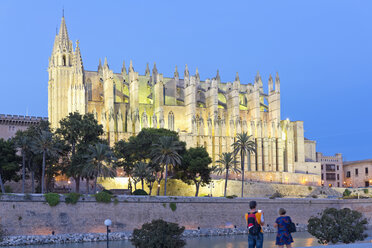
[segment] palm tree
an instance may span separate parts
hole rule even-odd
[[[182,148],[180,144],[174,137],[170,136],[164,136],[159,138],[159,142],[157,143],[152,145],[152,150],[151,155],[153,162],[163,166],[165,166],[165,178],[164,195],[166,196],[167,179],[168,173],[168,169],[169,165],[174,166],[181,164],[181,157],[178,153]]]
[[[229,170],[230,170],[236,173],[240,173],[240,172],[239,168],[236,167],[236,163],[234,154],[231,152],[227,153],[222,153],[222,154],[217,162],[215,163],[220,164],[220,166],[218,166],[213,170],[218,173],[216,174],[221,174],[225,172],[225,180],[224,197],[226,197],[227,186]]]
[[[25,177],[26,171],[25,173],[26,163],[26,155],[30,153],[29,152],[31,149],[31,142],[30,137],[28,137],[24,131],[18,131],[14,139],[16,147],[20,149],[21,149],[22,159],[22,192],[24,195],[25,189]]]
[[[255,142],[251,140],[252,135],[251,137],[245,132],[244,132],[240,134],[237,134],[236,140],[232,145],[234,150],[234,154],[235,156],[239,153],[240,153],[241,161],[242,184],[241,198],[242,196],[243,198],[244,188],[244,173],[245,167],[244,169],[245,164],[244,161],[247,154],[255,153],[256,149],[256,147]],[[250,160],[249,158],[249,163],[248,168],[250,171]]]
[[[148,164],[143,162],[139,162],[135,164],[133,170],[133,177],[138,178],[141,182],[142,190],[144,190],[144,183],[145,179],[151,176],[152,175],[152,171]]]
[[[84,167],[83,172],[84,177],[94,177],[94,192],[97,192],[97,178],[100,177],[106,178],[108,177],[112,178],[116,176],[116,170],[113,165],[113,163],[116,159],[114,156],[112,151],[108,145],[100,143],[96,143],[95,145],[91,145],[88,149],[89,153],[89,157],[87,163]]]
[[[55,145],[54,136],[53,138],[53,133],[49,131],[42,130],[34,139],[32,144],[32,148],[35,152],[36,153],[41,153],[42,155],[42,168],[41,189],[41,193],[44,194],[45,186],[44,187],[45,181],[45,176],[46,160],[46,156],[49,155],[55,155],[57,149]]]

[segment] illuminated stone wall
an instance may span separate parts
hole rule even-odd
[[[35,197],[31,200],[26,200],[21,196],[13,196],[3,195],[0,201],[0,224],[7,229],[9,235],[24,235],[29,234],[50,235],[53,230],[56,234],[63,233],[105,233],[104,220],[108,218],[112,220],[113,224],[111,228],[113,232],[128,230],[139,227],[144,223],[159,218],[169,221],[178,223],[188,229],[205,228],[222,228],[233,225],[242,228],[246,227],[243,214],[247,213],[249,201],[255,198],[236,199],[216,198],[203,197],[199,198],[181,197],[120,197],[117,203],[96,203],[93,197],[86,197],[80,200],[76,205],[66,204],[62,201],[58,206],[51,207],[40,197]],[[308,219],[328,207],[342,208],[347,207],[360,211],[368,218],[372,217],[371,199],[359,200],[307,199],[290,199],[286,198],[273,200],[257,198],[258,208],[263,210],[265,214],[265,224],[273,225],[278,215],[278,208],[286,208],[288,214],[295,223],[306,224]],[[177,206],[175,211],[170,210],[170,202]]]
[[[205,146],[214,163],[222,152],[232,151],[231,145],[238,133],[246,132],[252,136],[257,146],[257,153],[250,155],[251,166],[245,166],[247,171],[277,173],[285,172],[296,173],[299,167],[299,172],[320,175],[320,166],[308,165],[305,159],[310,149],[305,149],[303,121],[281,120],[280,97],[280,79],[277,73],[274,79],[270,74],[267,85],[269,90],[265,93],[263,82],[258,72],[253,83],[241,83],[238,72],[232,82],[221,82],[219,71],[215,76],[204,81],[200,79],[198,69],[193,76],[186,65],[181,79],[176,66],[173,77],[166,77],[159,73],[155,63],[151,72],[148,65],[143,76],[134,69],[132,61],[127,69],[124,63],[120,73],[115,73],[110,69],[106,58],[102,66],[101,60],[96,72],[84,70],[78,42],[74,49],[68,35],[65,21],[63,17],[60,30],[56,36],[53,50],[49,65],[49,118],[53,127],[57,127],[59,121],[70,112],[93,113],[98,122],[103,125],[106,137],[111,145],[120,140],[136,134],[146,127],[171,129],[178,132],[182,141],[186,141],[188,147]]]
[[[276,191],[287,197],[304,197],[312,195],[312,192],[318,187],[311,187],[310,191],[308,185],[318,185],[316,181],[312,184],[307,184],[313,180],[315,180],[314,176],[310,175],[298,175],[294,173],[286,173],[290,176],[299,176],[302,178],[290,178],[293,180],[304,181],[303,185],[280,184],[273,180],[273,177],[270,184],[262,182],[270,179],[266,178],[260,178],[260,175],[254,175],[257,181],[261,181],[261,182],[251,181],[249,179],[245,182],[244,191],[244,197],[265,197],[273,195]],[[188,185],[179,180],[169,179],[167,186],[167,196],[195,196],[195,185]],[[219,197],[224,195],[224,189],[225,179],[214,179],[212,183],[203,187],[201,186],[199,190],[199,196],[205,196],[210,195]],[[116,177],[118,178],[101,180],[98,182],[107,189],[119,189],[128,188],[128,178]],[[232,175],[228,181],[227,195],[232,195],[241,196],[241,181],[236,180],[233,178],[240,179],[240,177]],[[155,182],[151,195],[155,196],[157,192],[158,184]],[[164,195],[164,182],[161,182],[160,195]],[[145,184],[144,190],[149,193],[149,189]],[[137,183],[137,189],[141,189],[141,183]],[[134,184],[132,184],[133,189],[134,191]],[[277,175],[278,173],[273,174]]]

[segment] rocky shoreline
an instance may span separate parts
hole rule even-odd
[[[0,246],[4,247],[9,246],[31,245],[52,244],[74,243],[89,242],[93,242],[106,241],[106,233],[85,233],[83,234],[67,234],[45,235],[14,236],[6,236],[2,242],[0,242]],[[204,228],[206,229],[194,230],[185,230],[183,234],[185,238],[199,237],[214,236],[219,236],[242,235],[247,234],[247,228]],[[109,234],[109,240],[114,241],[130,240],[132,232],[126,231],[128,232],[114,232]],[[275,229],[272,227],[263,227],[264,231],[271,233],[275,232]],[[299,225],[297,228],[297,232],[306,231],[306,226]]]

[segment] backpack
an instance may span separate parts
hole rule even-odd
[[[289,233],[293,233],[296,232],[296,226],[291,220],[290,218],[289,221],[289,222],[287,226],[287,229]]]
[[[259,225],[256,218],[256,213],[258,212],[252,212],[254,213],[248,212],[248,231],[250,235],[258,235],[261,231],[261,225]]]

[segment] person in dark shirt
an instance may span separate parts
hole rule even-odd
[[[275,222],[274,227],[277,227],[278,231],[277,230],[276,244],[279,248],[283,248],[285,244],[287,248],[292,248],[291,243],[293,243],[293,239],[288,229],[289,224],[292,222],[290,217],[286,215],[286,210],[280,207],[279,212],[280,217],[277,218]]]

